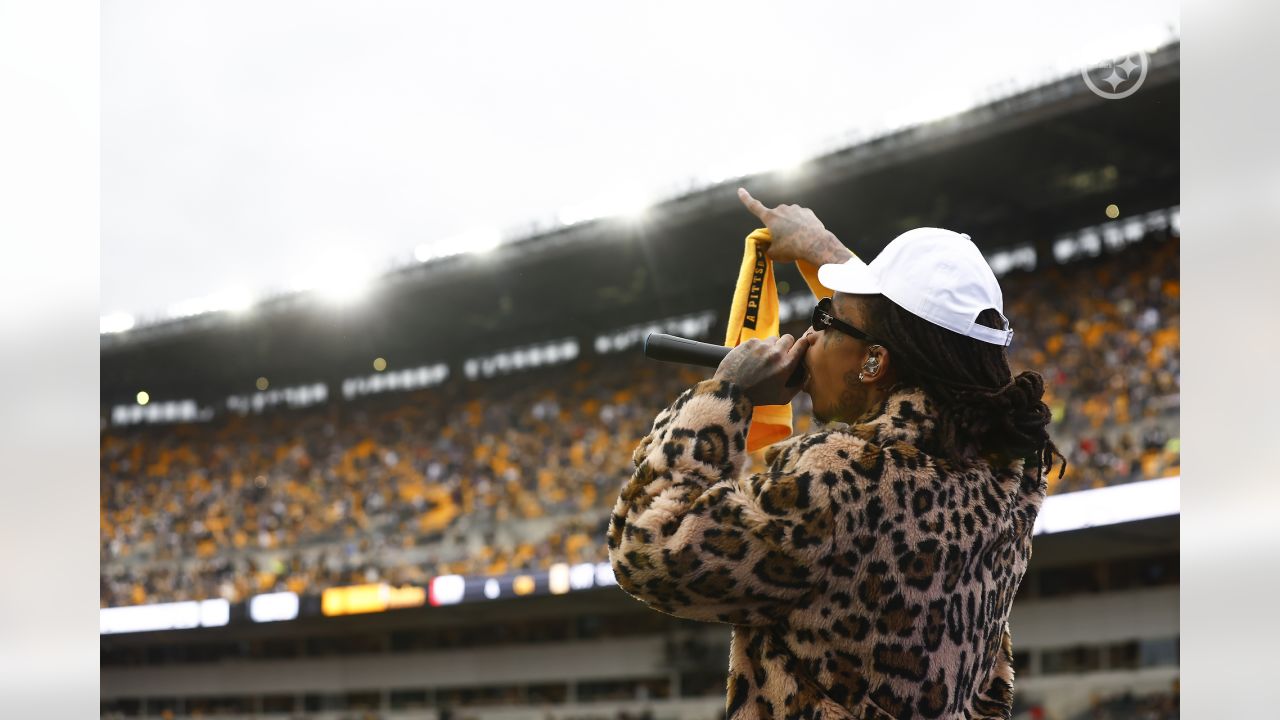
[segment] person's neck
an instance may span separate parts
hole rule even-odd
[[[863,412],[859,417],[862,418],[870,416],[872,417],[879,416],[884,410],[886,402],[892,394],[893,388],[892,383],[885,383],[872,386],[869,396],[869,401]]]
[[[864,422],[879,415],[883,411],[885,403],[892,393],[892,388],[889,384],[871,386],[865,402],[853,407],[842,408],[837,417],[833,418],[834,421],[849,424]]]

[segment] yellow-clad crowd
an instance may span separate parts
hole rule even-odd
[[[1050,492],[1062,492],[1179,474],[1178,416],[1180,379],[1179,240],[1175,238],[1157,243],[1144,243],[1121,252],[1009,277],[1004,280],[1007,313],[1017,328],[1011,361],[1016,367],[1040,370],[1046,380],[1046,399],[1055,417],[1051,433],[1071,464],[1060,482],[1054,472]]]
[[[658,410],[708,371],[648,364],[632,352],[483,381],[452,380],[439,388],[246,415],[226,414],[209,422],[104,431],[101,440],[101,603],[105,607],[220,596],[235,601],[269,591],[319,592],[330,586],[368,582],[422,583],[439,574],[496,574],[550,566],[554,562],[604,561],[603,527],[619,486],[630,476],[630,454]],[[1052,478],[1051,493],[1178,474],[1179,306],[1177,238],[1062,266],[1004,277],[1006,309],[1017,331],[1011,357],[1016,370],[1031,368],[1044,373],[1055,420],[1052,433],[1071,463],[1063,479]],[[796,432],[811,428],[803,395],[797,399]],[[479,549],[460,555],[442,548],[469,547],[466,537],[480,538]],[[539,529],[534,537],[501,531],[514,525]]]

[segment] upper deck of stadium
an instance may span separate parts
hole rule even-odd
[[[661,202],[637,222],[610,217],[536,232],[482,255],[457,255],[397,270],[378,279],[364,303],[337,309],[303,293],[266,300],[244,316],[215,312],[101,336],[101,399],[103,407],[132,402],[135,392],[145,387],[153,398],[190,398],[219,407],[229,394],[252,392],[256,378],[268,376],[275,387],[315,382],[340,383],[342,378],[368,372],[371,357],[388,357],[399,367],[445,363],[452,365],[497,350],[568,337],[578,337],[726,305],[733,289],[744,235],[756,226],[733,194],[743,184],[768,203],[789,202],[809,206],[856,254],[871,257],[900,231],[925,224],[967,231],[986,252],[1026,246],[1051,263],[1054,240],[1085,225],[1106,221],[1101,209],[1114,202],[1127,217],[1178,205],[1179,44],[1172,43],[1151,54],[1149,73],[1140,91],[1120,101],[1099,98],[1075,75],[1023,90],[959,114],[870,138],[813,160],[794,171],[737,178]],[[799,287],[788,266],[778,278]]]

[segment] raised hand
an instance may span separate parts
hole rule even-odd
[[[715,378],[732,382],[741,386],[749,399],[756,405],[779,405],[788,403],[800,390],[800,386],[788,387],[786,383],[810,346],[820,337],[820,333],[807,333],[797,340],[788,334],[772,339],[751,339],[733,348],[721,362],[715,374]]]
[[[744,206],[770,230],[772,241],[767,251],[769,258],[776,262],[793,262],[800,259],[815,265],[830,263],[842,263],[853,256],[823,224],[810,209],[795,205],[780,205],[771,209],[753,197],[743,188],[738,188],[738,195]]]

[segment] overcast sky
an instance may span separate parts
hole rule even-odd
[[[102,312],[155,316],[178,303],[238,289],[254,294],[316,284],[338,273],[377,272],[394,260],[408,261],[419,244],[493,228],[502,230],[668,190],[682,182],[762,170],[820,150],[853,130],[881,128],[971,105],[1002,83],[1028,81],[1077,68],[1085,61],[1161,44],[1179,30],[1178,3],[1172,0],[960,3],[849,3],[393,2],[106,0],[102,7]]]

